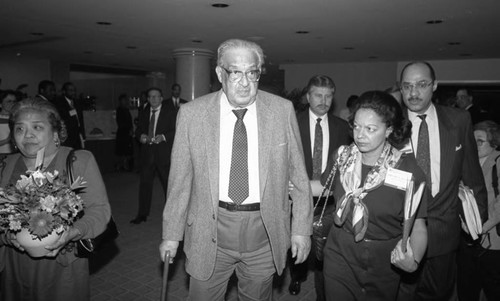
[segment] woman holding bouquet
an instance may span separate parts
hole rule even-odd
[[[425,176],[417,164],[414,156],[396,148],[409,138],[412,124],[404,118],[401,107],[391,95],[380,91],[369,91],[359,97],[349,121],[353,129],[354,143],[348,146],[342,146],[337,150],[336,163],[338,167],[335,178],[329,177],[324,185],[328,186],[332,180],[333,194],[336,201],[334,216],[335,223],[329,234],[324,251],[324,268],[326,300],[396,300],[401,271],[413,272],[417,269],[426,249],[427,235],[425,222],[426,212],[426,204],[425,189],[405,253],[401,245],[403,230],[406,180],[413,178],[416,187],[425,180]],[[326,170],[332,170],[331,166]]]
[[[6,301],[15,300],[90,300],[88,259],[75,256],[75,241],[84,238],[93,238],[103,232],[110,218],[110,208],[105,187],[94,157],[89,151],[80,150],[75,153],[76,159],[73,163],[73,175],[83,177],[85,184],[79,195],[83,200],[84,214],[64,231],[55,243],[45,247],[49,252],[45,257],[35,258],[30,257],[16,239],[15,231],[0,232],[0,246],[5,250],[0,261],[6,263],[0,279],[0,300]],[[14,106],[9,122],[12,137],[19,152],[8,156],[0,166],[0,186],[5,188],[16,183],[28,171],[33,171],[40,162],[43,172],[59,172],[59,177],[66,178],[66,159],[71,149],[60,145],[61,119],[55,107],[47,101],[27,99],[20,102]],[[37,220],[29,226],[31,233],[51,232],[52,229],[47,229],[51,220],[44,220],[43,216],[39,216]]]

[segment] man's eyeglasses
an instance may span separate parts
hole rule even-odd
[[[245,75],[248,81],[255,82],[259,80],[261,74],[261,70],[251,70],[244,72],[236,70],[229,70],[221,66],[220,66],[228,75],[229,81],[234,82],[236,82],[240,81],[243,77],[243,75]]]
[[[401,89],[406,92],[408,92],[412,90],[413,89],[423,90],[427,88],[433,84],[433,81],[427,81],[423,80],[413,84],[407,83],[402,83],[401,85]]]

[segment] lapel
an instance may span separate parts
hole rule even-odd
[[[204,145],[208,168],[208,177],[210,185],[210,194],[212,199],[212,203],[215,212],[217,212],[219,197],[219,164],[220,116],[220,100],[222,89],[217,93],[213,95],[215,96],[207,101],[205,114],[202,121],[202,128],[204,140]]]
[[[338,135],[334,135],[332,134],[336,132],[336,121],[334,117],[333,118],[333,114],[327,113],[328,118],[329,134],[329,148],[328,152],[330,153],[335,150],[335,146],[338,145],[339,145],[338,139],[339,139]]]
[[[299,114],[298,119],[299,129],[301,136],[306,167],[309,178],[311,178],[312,174],[312,163],[311,140],[310,130],[309,117],[309,108]]]
[[[264,202],[265,198],[263,193],[267,179],[270,156],[270,152],[272,151],[271,144],[273,133],[272,129],[273,117],[274,117],[269,107],[269,103],[266,98],[260,96],[263,94],[258,91],[256,102],[257,119],[258,131],[258,142],[259,172],[259,182],[260,194],[261,202]]]
[[[440,187],[439,191],[442,191],[442,185],[449,182],[451,167],[454,161],[455,157],[454,153],[455,153],[456,131],[453,123],[446,111],[439,105],[435,105],[436,110],[438,119],[440,142]]]

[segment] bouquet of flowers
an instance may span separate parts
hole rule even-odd
[[[29,171],[19,179],[15,185],[10,185],[4,189],[0,188],[0,232],[10,231],[17,232],[24,228],[28,229],[30,234],[40,240],[55,231],[59,235],[70,226],[83,214],[83,200],[74,192],[82,188],[85,183],[80,177],[70,186],[65,181],[61,180],[57,171],[53,173],[47,172],[42,172],[39,167],[36,171]]]

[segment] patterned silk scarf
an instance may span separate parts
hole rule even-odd
[[[388,168],[390,167],[394,168],[399,161],[403,153],[399,151],[386,142],[384,146],[381,154],[376,163],[367,174],[364,184],[360,187],[361,181],[361,172],[362,166],[361,153],[354,143],[349,146],[343,146],[339,148],[337,162],[340,175],[340,181],[344,189],[345,193],[336,203],[336,211],[334,215],[334,223],[341,227],[349,216],[352,218],[354,237],[356,242],[363,240],[368,224],[368,218],[369,214],[368,209],[363,200],[367,193],[383,184]]]

